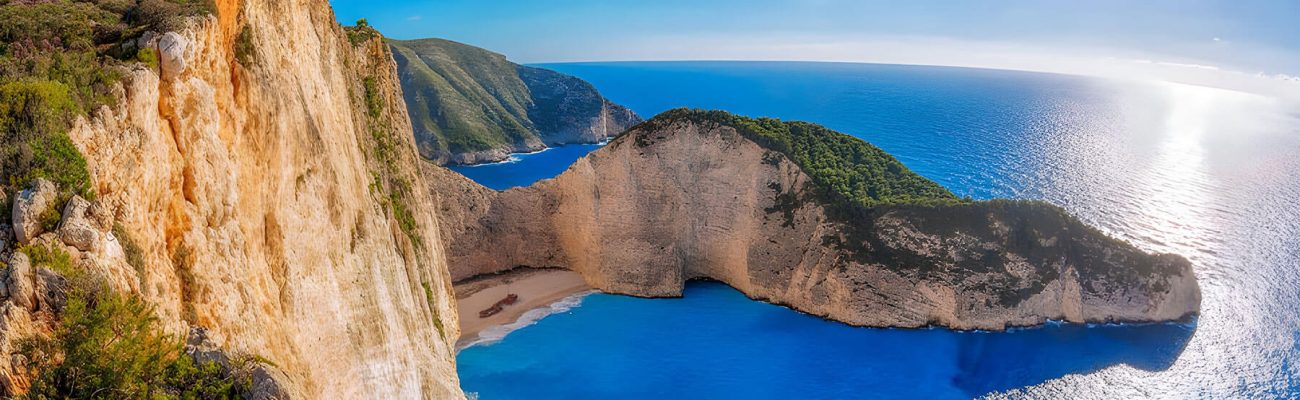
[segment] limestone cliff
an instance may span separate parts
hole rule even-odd
[[[578,78],[545,69],[518,65],[509,61],[502,55],[479,48],[441,39],[387,40],[393,50],[419,150],[423,156],[440,164],[468,164],[503,160],[512,152],[537,151],[549,146],[573,143],[598,143],[641,121],[635,113],[606,99],[590,84]]]
[[[217,0],[215,15],[194,19],[181,32],[144,36],[139,44],[159,51],[158,70],[140,64],[126,72],[115,106],[101,108],[68,133],[86,159],[92,178],[98,227],[106,242],[118,242],[114,235],[129,235],[143,260],[137,269],[125,267],[119,247],[78,255],[89,260],[102,259],[127,276],[122,286],[150,301],[173,332],[183,333],[192,327],[206,327],[209,340],[232,353],[262,356],[282,370],[298,398],[462,398],[455,373],[453,348],[458,326],[437,220],[423,180],[391,54],[379,37],[351,42],[325,1]]]
[[[883,204],[863,208],[832,195],[784,152],[760,144],[731,125],[678,110],[635,127],[578,162],[557,178],[497,193],[442,171],[430,171],[433,193],[443,210],[462,210],[442,221],[453,280],[520,266],[569,268],[582,274],[590,285],[608,292],[647,296],[679,296],[685,281],[702,277],[722,281],[753,297],[855,325],[915,327],[933,324],[963,329],[993,329],[1042,323],[1046,318],[1077,322],[1174,320],[1199,311],[1200,293],[1189,262],[1178,256],[1148,254],[1082,224],[1055,206],[1030,202],[970,202],[955,200],[927,205]],[[890,157],[884,169],[900,173],[901,165]]]

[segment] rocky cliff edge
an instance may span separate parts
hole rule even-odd
[[[637,126],[581,160],[556,178],[497,193],[446,171],[431,171],[434,195],[442,211],[452,277],[457,280],[520,266],[569,268],[582,274],[589,284],[606,292],[655,297],[681,295],[685,281],[704,278],[722,281],[755,298],[854,325],[910,327],[937,325],[960,329],[993,329],[1040,324],[1049,319],[1076,322],[1140,322],[1178,320],[1199,311],[1200,293],[1190,262],[1176,255],[1152,255],[1100,233],[1049,203],[1016,201],[949,201],[932,204],[881,204],[863,207],[830,194],[784,152],[759,144],[733,126],[696,111],[677,110]]]

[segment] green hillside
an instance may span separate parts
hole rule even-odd
[[[508,152],[535,150],[557,144],[598,141],[640,121],[630,111],[608,102],[589,84],[577,78],[544,69],[520,66],[509,61],[502,55],[468,45],[441,39],[391,40],[387,43],[392,47],[420,153],[426,158],[445,163],[484,162]],[[618,118],[601,118],[603,113],[613,114]],[[486,152],[494,155],[480,156],[474,152]]]

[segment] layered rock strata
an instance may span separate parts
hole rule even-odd
[[[81,266],[113,280],[116,291],[142,297],[155,306],[168,331],[180,337],[202,327],[206,343],[230,354],[256,356],[278,367],[278,384],[259,389],[275,397],[322,398],[462,398],[453,363],[458,323],[434,207],[428,198],[391,54],[379,37],[352,42],[325,1],[217,0],[214,15],[193,20],[180,32],[144,35],[138,46],[156,49],[160,57],[157,70],[139,64],[126,72],[114,106],[100,108],[68,133],[88,163],[95,199],[68,202],[68,213],[92,217],[64,222],[55,233],[32,232],[29,215],[15,215],[16,240],[60,242]],[[10,260],[7,322],[0,329],[6,340],[48,330],[52,316],[25,318],[49,309],[30,287],[40,288],[42,273],[20,269],[22,259]],[[118,234],[131,236],[139,265],[127,265]],[[18,194],[24,211],[50,202]],[[22,379],[22,371],[10,370],[13,379]]]

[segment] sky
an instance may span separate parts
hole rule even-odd
[[[487,48],[520,63],[652,60],[805,60],[966,66],[1167,80],[1255,91],[1300,91],[1300,0],[1149,0],[1127,1],[989,0],[985,1],[739,0],[398,0],[390,1],[332,0],[338,20],[347,26],[364,17],[387,37],[402,39],[438,37]]]

